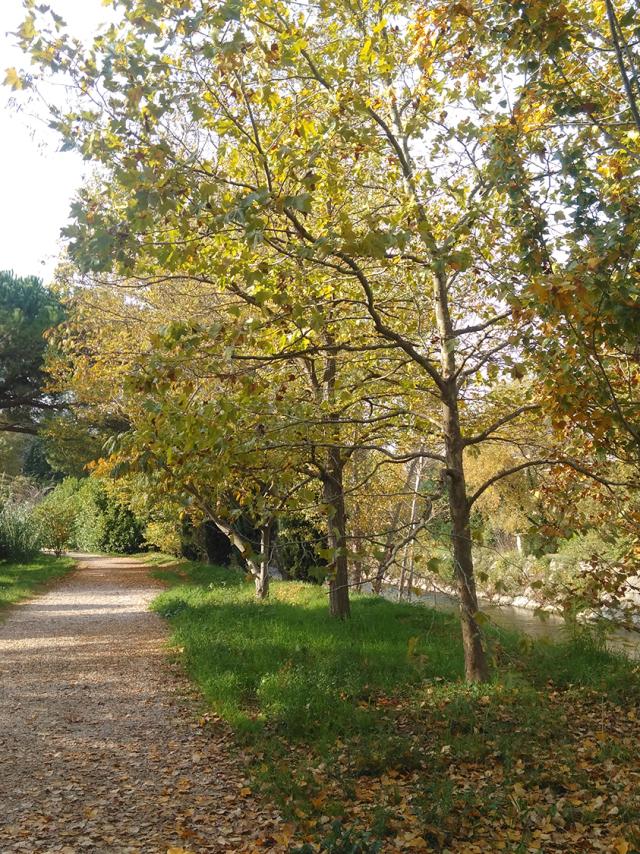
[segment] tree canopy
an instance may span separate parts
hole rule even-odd
[[[194,503],[252,557],[234,524],[246,512],[265,533],[272,517],[286,511],[317,513],[324,521],[333,614],[347,617],[350,564],[359,564],[363,541],[381,567],[408,551],[421,528],[418,504],[440,514],[460,599],[467,679],[487,679],[473,560],[473,514],[506,479],[543,471],[560,482],[628,487],[635,476],[637,356],[637,123],[636,24],[631,5],[616,9],[610,0],[560,3],[331,2],[305,7],[272,0],[203,5],[195,0],[115,0],[121,16],[88,47],[68,37],[61,18],[31,1],[19,36],[36,69],[31,75],[10,74],[9,83],[35,89],[52,73],[64,78],[72,103],[51,104],[50,119],[64,143],[101,167],[78,195],[66,233],[71,261],[71,320],[59,337],[58,386],[124,426],[103,467],[135,469],[170,499]],[[377,530],[362,531],[362,502],[387,466],[395,466]],[[410,513],[388,499],[395,493],[413,493]],[[605,100],[597,88],[605,75],[610,91]],[[468,467],[477,453],[487,464]]]
[[[0,432],[27,434],[36,434],[43,416],[55,410],[58,404],[53,395],[47,391],[44,364],[47,345],[45,334],[49,329],[62,321],[63,313],[60,301],[35,277],[18,278],[10,272],[0,272]]]

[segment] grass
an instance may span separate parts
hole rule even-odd
[[[637,665],[607,652],[587,635],[559,644],[527,642],[514,633],[489,631],[487,640],[495,678],[486,686],[465,686],[458,622],[453,615],[367,596],[353,595],[351,621],[337,622],[328,617],[326,593],[322,588],[293,582],[273,583],[269,602],[255,602],[252,585],[238,571],[185,562],[162,567],[162,558],[152,557],[155,573],[169,584],[153,605],[173,625],[172,641],[211,709],[227,721],[254,754],[253,773],[257,782],[282,805],[299,835],[318,840],[336,818],[340,823],[322,851],[373,851],[381,838],[401,847],[387,850],[459,850],[471,840],[506,839],[504,850],[537,850],[535,832],[545,825],[566,836],[562,844],[578,847],[602,820],[602,835],[640,845],[640,802],[634,785],[633,754],[640,746],[636,720],[640,683]],[[353,832],[371,841],[353,847]],[[402,847],[403,834],[422,842]],[[559,801],[567,817],[555,821]],[[624,831],[615,817],[625,815]],[[611,763],[616,762],[616,778],[612,780]],[[599,812],[607,804],[614,812]]]
[[[20,562],[0,561],[0,614],[8,607],[36,593],[38,589],[50,582],[64,575],[74,567],[73,559],[40,554],[28,562]]]

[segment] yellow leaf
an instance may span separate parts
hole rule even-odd
[[[194,853],[190,851],[181,847],[172,847],[168,849],[167,850],[167,854],[192,854]]]
[[[361,50],[359,55],[361,60],[366,60],[369,56],[371,52],[372,46],[372,41],[369,37],[365,42]]]
[[[630,847],[630,843],[623,839],[619,839],[614,841],[615,851],[619,854],[628,854]]]
[[[12,87],[13,91],[14,90],[24,89],[24,84],[17,71],[15,67],[10,68],[6,69],[6,75],[4,81],[4,85],[8,85]]]

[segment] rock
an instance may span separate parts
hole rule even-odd
[[[626,582],[625,587],[624,597],[627,602],[640,606],[640,576],[635,575],[629,577]]]
[[[558,606],[551,604],[547,604],[542,606],[541,605],[541,610],[546,613],[553,614],[562,614],[562,609]]]

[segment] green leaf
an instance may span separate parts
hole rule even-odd
[[[222,20],[229,22],[230,21],[241,21],[242,5],[243,7],[242,0],[229,0],[220,8],[220,13]]]
[[[312,196],[310,193],[304,193],[293,196],[286,196],[284,199],[284,207],[292,209],[305,213],[309,213],[311,210]]]

